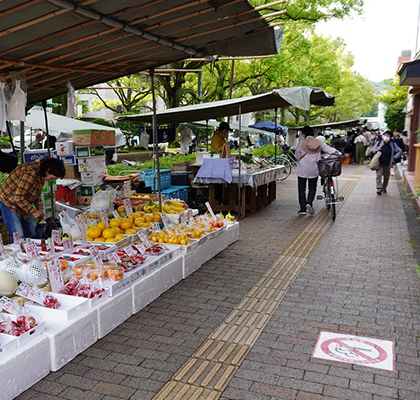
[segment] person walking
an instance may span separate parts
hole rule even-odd
[[[365,137],[364,134],[359,131],[358,130],[357,135],[357,136],[354,141],[355,147],[356,164],[360,164],[360,165],[364,164],[365,150],[365,146],[367,146],[367,142]]]
[[[41,200],[41,192],[45,181],[50,181],[63,178],[65,175],[65,166],[61,160],[54,158],[48,158],[37,162],[24,163],[19,165],[13,170],[5,181],[0,190],[0,207],[5,226],[10,235],[10,238],[13,243],[13,233],[18,231],[21,238],[36,238],[36,220],[44,218],[44,213]]]
[[[396,168],[396,164],[401,162],[401,157],[402,153],[404,153],[406,151],[404,141],[398,130],[394,130],[392,134],[391,141],[399,147],[402,151],[401,155],[398,158],[395,158],[395,161],[392,167],[391,174],[391,176],[393,176],[395,172]]]
[[[373,154],[380,150],[382,153],[379,160],[379,168],[376,172],[376,181],[377,195],[382,195],[382,193],[387,193],[387,189],[390,175],[390,171],[396,159],[397,159],[401,156],[402,152],[401,148],[391,141],[392,131],[386,131],[382,136],[383,140],[376,143],[372,150]]]
[[[319,173],[318,168],[318,162],[321,158],[321,151],[325,153],[334,155],[341,156],[340,152],[319,140],[315,139],[313,129],[306,125],[302,130],[302,135],[303,139],[298,144],[295,151],[295,156],[298,161],[298,165],[296,169],[296,173],[298,177],[298,196],[300,208],[298,214],[301,215],[306,215],[307,212],[312,215],[314,214],[313,201],[315,197]],[[308,193],[306,196],[306,189],[308,185]]]

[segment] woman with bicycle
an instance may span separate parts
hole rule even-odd
[[[314,215],[313,201],[316,195],[317,183],[319,174],[317,162],[321,159],[321,152],[333,155],[341,156],[341,152],[314,138],[314,133],[312,128],[306,125],[302,130],[302,135],[303,139],[298,144],[296,148],[295,155],[298,161],[298,165],[296,169],[296,173],[298,177],[298,195],[300,208],[298,214],[301,215],[306,215],[307,211],[310,215]],[[306,196],[306,188],[308,185],[308,193]]]

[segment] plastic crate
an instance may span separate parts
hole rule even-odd
[[[165,195],[165,199],[169,199],[173,198],[182,200],[186,203],[188,204],[188,200],[189,186],[172,186],[167,189],[160,191]]]
[[[168,189],[171,185],[171,170],[160,170],[160,177],[161,189]],[[144,170],[146,171],[141,171],[144,177],[145,186],[147,187],[151,187],[157,190],[158,186],[158,181],[156,176],[155,183],[155,187],[153,184],[153,177],[154,173],[153,170]]]

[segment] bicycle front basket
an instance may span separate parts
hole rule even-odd
[[[318,165],[319,175],[322,177],[333,177],[341,175],[341,159],[339,158],[331,158],[327,159],[322,159],[318,161]]]

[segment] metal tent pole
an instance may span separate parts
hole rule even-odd
[[[277,108],[275,108],[275,116],[274,120],[275,124],[275,144],[274,142],[275,146],[275,165],[277,162]]]
[[[209,148],[208,150],[208,143],[209,133],[208,122],[208,118],[206,121],[206,150],[208,153]]]
[[[25,128],[24,121],[20,121],[20,154],[21,162],[23,165],[24,161],[25,142],[24,132],[25,132],[24,126]]]
[[[241,205],[242,207],[241,198],[242,191],[241,174],[241,133],[242,135],[241,128],[241,104],[239,104],[239,154],[239,163],[238,184],[238,202],[239,206],[238,213],[238,220],[242,219],[241,218]]]
[[[153,103],[153,122],[152,120],[153,136],[154,154],[156,162],[157,175],[158,187],[158,191],[159,211],[162,212],[161,186],[160,173],[159,156],[159,152],[157,132],[157,126],[156,103],[156,98],[154,80],[154,68],[149,68],[149,74],[151,78],[152,93]],[[154,180],[155,182],[155,175]]]
[[[48,149],[47,150],[48,154],[48,158],[51,158],[51,154],[49,138],[49,130],[47,112],[47,104],[46,100],[42,100],[42,105],[44,113],[45,127],[45,131],[47,135],[47,145]],[[52,218],[55,219],[55,201],[53,201],[54,197],[54,195],[53,184],[50,184],[49,191],[51,199],[52,205],[51,209],[52,211]]]

